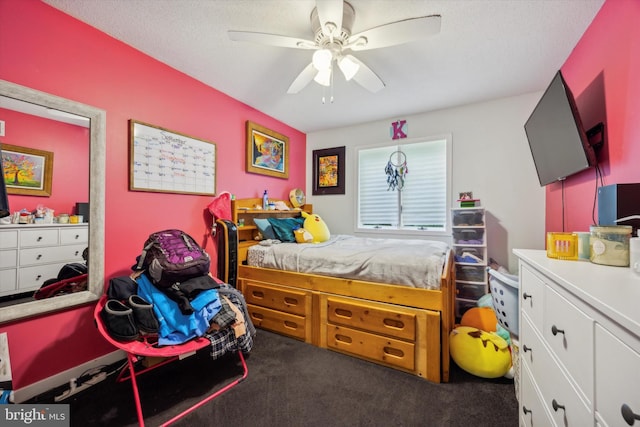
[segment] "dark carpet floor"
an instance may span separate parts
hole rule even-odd
[[[264,331],[259,330],[254,340],[254,348],[247,357],[248,377],[240,384],[173,424],[177,426],[323,426],[517,426],[517,405],[513,380],[479,378],[462,371],[453,362],[450,383],[435,384],[414,376]],[[146,426],[158,426],[199,400],[203,396],[238,377],[243,372],[236,354],[213,361],[206,351],[140,376],[138,380]],[[117,383],[112,375],[100,383],[62,402],[70,404],[71,427],[98,426],[118,427],[138,425],[130,381]]]

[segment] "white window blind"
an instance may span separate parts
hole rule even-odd
[[[372,148],[362,148],[358,150],[358,227],[366,229],[391,229],[445,231],[447,223],[447,139],[439,139],[426,141]],[[404,154],[408,170],[402,189],[391,189],[388,183],[385,168],[390,159],[395,163],[398,156],[393,154],[399,150]]]

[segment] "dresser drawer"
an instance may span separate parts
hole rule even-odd
[[[60,245],[66,245],[80,243],[88,243],[88,227],[75,227],[73,228],[62,228],[60,231]]]
[[[521,383],[520,384],[521,392],[519,405],[521,425],[528,427],[549,426],[553,424],[545,408],[538,391],[535,386],[535,383],[528,368],[523,366],[520,372]]]
[[[594,323],[593,319],[588,316],[554,290],[547,287],[545,291],[545,312],[542,335],[553,351],[587,398],[593,395],[593,349],[594,341],[593,337]]]
[[[541,393],[542,399],[556,426],[584,426],[593,424],[593,419],[590,410],[580,397],[575,393],[574,388],[541,339],[539,335],[535,333],[529,320],[525,318],[521,328],[520,344],[521,368],[526,367],[532,375]],[[560,408],[553,410],[554,401],[559,405],[564,406],[564,410]],[[565,417],[568,422],[564,422]]]
[[[520,301],[521,311],[527,315],[538,329],[542,328],[544,293],[545,284],[537,275],[528,269],[526,265],[521,264],[520,281],[521,290],[520,293]]]
[[[56,278],[60,269],[65,263],[58,263],[56,264],[48,264],[22,268],[19,271],[19,291],[34,290],[40,288],[45,281],[52,278]]]
[[[64,262],[62,261],[71,262],[82,261],[82,254],[86,246],[84,245],[70,245],[68,246],[52,247],[32,248],[21,250],[20,255],[20,266],[27,266],[47,263]],[[57,277],[57,270],[56,273],[53,277]]]
[[[11,293],[15,292],[16,287],[17,283],[17,269],[15,268],[10,269],[0,270],[0,296],[4,293]]]
[[[0,250],[0,268],[16,267],[18,263],[18,252],[16,248],[11,250]]]
[[[415,314],[402,312],[399,309],[381,304],[364,302],[352,300],[346,298],[334,297],[328,296],[326,300],[328,322],[338,325],[342,325],[375,333],[412,341],[416,338],[416,318]]]
[[[17,248],[18,244],[18,230],[0,230],[0,249]]]
[[[640,414],[640,363],[640,355],[598,324],[595,329],[595,341],[596,345],[595,362],[595,381],[596,385],[595,408],[597,414],[603,421],[605,426],[612,426],[627,425],[622,416],[622,406],[626,404],[630,411],[636,414]]]
[[[415,370],[415,345],[411,343],[404,341],[381,336],[341,326],[329,325],[326,326],[327,338],[327,347],[335,350],[352,354],[386,364],[391,365],[412,371]]]
[[[245,283],[243,291],[247,303],[265,307],[301,316],[307,316],[311,310],[311,296],[309,292],[301,291],[283,287],[278,287],[253,283]]]
[[[279,333],[308,342],[310,341],[311,330],[310,319],[300,316],[295,315],[250,304],[247,304],[247,309],[252,321],[255,326],[264,329]]]
[[[59,244],[59,233],[57,228],[55,229],[43,229],[21,230],[20,235],[20,243],[21,247],[31,247],[54,246]]]

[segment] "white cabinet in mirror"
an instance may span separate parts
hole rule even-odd
[[[97,300],[103,291],[104,281],[104,228],[106,112],[98,108],[49,94],[0,79],[0,98],[21,101],[87,118],[90,122],[90,131],[89,168],[91,175],[89,182],[89,224],[77,224],[73,227],[60,225],[34,226],[28,229],[24,226],[12,225],[0,225],[0,296],[37,289],[42,283],[28,283],[26,275],[37,270],[44,276],[75,257],[71,255],[60,258],[53,254],[59,251],[58,245],[65,246],[73,252],[81,246],[88,249],[90,255],[88,261],[88,283],[87,290],[57,297],[16,303],[0,307],[0,323],[13,321],[54,311],[62,310]],[[26,233],[22,236],[24,230],[46,230],[47,246],[30,246],[31,233]],[[23,269],[22,260],[28,260],[30,256],[36,257],[31,264]],[[74,236],[84,241],[79,243],[69,242]],[[77,232],[66,232],[73,229]]]

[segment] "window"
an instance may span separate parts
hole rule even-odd
[[[358,173],[357,222],[359,231],[386,230],[429,233],[438,232],[448,232],[448,218],[450,170],[450,137],[440,137],[412,142],[374,147],[363,147],[357,150]],[[391,160],[393,171],[399,168],[398,160],[406,159],[407,172],[402,188],[394,190],[390,187],[385,169]]]

